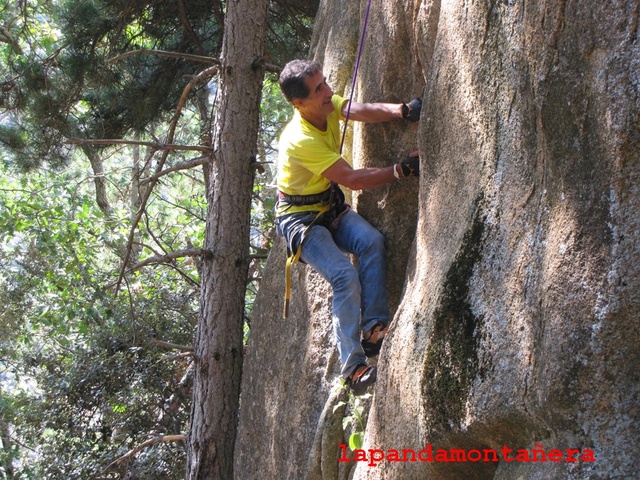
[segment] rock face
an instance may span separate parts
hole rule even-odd
[[[344,395],[332,389],[338,366],[330,330],[330,292],[326,284],[303,265],[295,266],[294,302],[289,320],[281,320],[284,256],[281,243],[273,249],[258,301],[244,371],[236,462],[236,478],[329,479],[546,479],[631,478],[637,475],[635,457],[640,449],[640,45],[638,38],[639,3],[628,1],[489,2],[409,0],[374,0],[356,93],[358,101],[404,101],[421,94],[425,100],[420,125],[394,124],[355,126],[353,136],[354,165],[387,165],[417,146],[422,151],[420,183],[408,181],[356,195],[353,204],[385,234],[388,243],[390,300],[396,316],[379,360],[379,375],[369,413],[364,448],[383,450],[456,449],[463,453],[496,449],[502,461],[432,462],[339,462],[344,407],[334,408]],[[325,64],[329,78],[339,78],[338,92],[348,83],[366,2],[326,0],[321,3],[315,34],[314,55]],[[562,451],[562,461],[510,461],[519,449]],[[576,462],[567,462],[567,449],[578,450]],[[514,450],[510,457],[501,454],[504,447]]]

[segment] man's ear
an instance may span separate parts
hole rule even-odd
[[[294,107],[294,108],[298,109],[303,105],[303,101],[302,100],[298,98],[294,98],[291,103]]]

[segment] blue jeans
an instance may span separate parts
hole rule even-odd
[[[331,284],[333,291],[332,314],[333,327],[342,366],[341,375],[345,379],[358,364],[367,362],[360,343],[360,331],[366,332],[377,324],[388,325],[389,317],[385,280],[386,276],[385,267],[384,236],[356,212],[349,210],[342,218],[337,229],[331,230],[319,222],[306,231],[302,245],[301,259],[312,267]],[[279,220],[279,227],[288,242],[291,232],[300,231],[300,224],[309,222],[315,218],[315,213],[283,215]],[[349,260],[345,253],[354,253],[357,257],[357,269]]]

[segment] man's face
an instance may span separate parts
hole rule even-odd
[[[307,98],[303,99],[295,99],[294,104],[305,118],[321,116],[322,115],[326,116],[333,112],[334,108],[332,102],[333,91],[326,82],[326,79],[322,72],[319,72],[306,78],[305,83],[309,90],[309,94]]]

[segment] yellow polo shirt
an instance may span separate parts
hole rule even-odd
[[[326,132],[319,130],[302,117],[299,112],[295,109],[293,117],[282,132],[279,142],[277,185],[279,190],[290,195],[309,195],[321,193],[330,188],[330,181],[322,176],[323,172],[341,158],[340,151],[341,134],[340,123],[343,119],[342,108],[348,100],[338,95],[334,95],[332,99],[334,111],[328,115]],[[320,210],[321,204],[315,205],[291,206],[285,210],[285,205],[276,205],[276,215]]]

